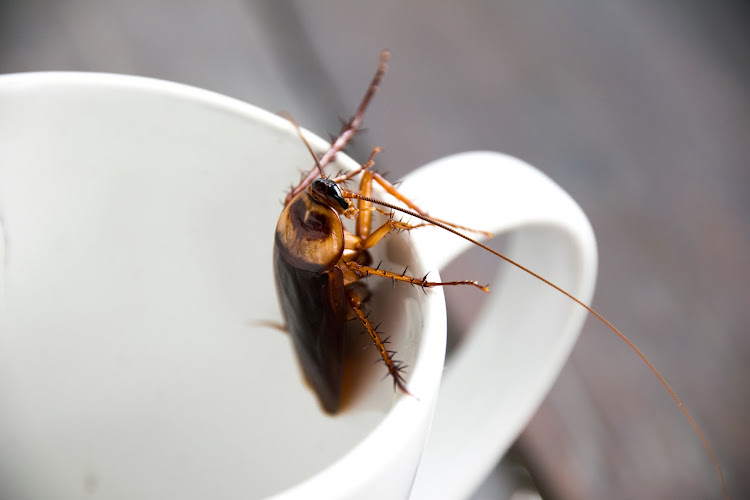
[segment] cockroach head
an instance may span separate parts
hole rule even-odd
[[[309,188],[310,195],[317,201],[333,208],[338,212],[342,213],[349,208],[349,204],[345,199],[342,191],[338,184],[329,179],[321,178],[314,179]]]

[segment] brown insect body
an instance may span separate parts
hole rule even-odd
[[[369,267],[370,257],[367,249],[380,241],[392,228],[407,226],[391,219],[374,231],[370,228],[371,220],[369,210],[358,208],[351,207],[342,190],[335,181],[321,178],[314,180],[308,189],[295,195],[283,210],[276,227],[274,259],[277,287],[287,328],[290,333],[306,378],[315,391],[323,408],[329,413],[337,413],[340,404],[345,352],[344,338],[348,313],[350,309],[359,320],[377,348],[396,386],[408,394],[401,372],[404,367],[391,356],[395,353],[386,349],[387,339],[383,340],[362,311],[362,305],[367,296],[356,285],[360,278],[371,273],[384,273],[395,279],[409,279],[419,284],[423,281]],[[356,233],[351,233],[344,228],[339,214],[358,219]],[[371,183],[371,177],[365,176],[363,184]],[[369,194],[370,188],[366,186],[361,189]]]
[[[474,281],[428,282],[425,277],[418,278],[370,267],[368,249],[375,245],[394,228],[410,230],[423,225],[434,225],[467,240],[515,266],[558,291],[584,308],[614,332],[642,359],[671,395],[698,435],[716,467],[726,499],[728,494],[720,465],[711,447],[697,424],[664,378],[628,338],[601,315],[573,295],[531,270],[457,230],[474,230],[429,217],[381,176],[369,170],[379,149],[374,150],[370,160],[358,170],[333,179],[326,179],[322,168],[335,157],[359,129],[363,114],[383,76],[389,54],[383,51],[379,67],[358,110],[326,153],[319,158],[300,134],[315,160],[316,165],[288,195],[276,228],[274,258],[276,281],[286,325],[306,377],[318,396],[322,406],[328,413],[337,413],[340,403],[344,362],[344,337],[348,310],[352,310],[370,336],[398,389],[409,395],[402,373],[405,367],[393,358],[394,351],[386,349],[387,338],[383,341],[362,310],[363,296],[354,286],[361,277],[373,275],[424,287],[459,285],[469,285],[489,291]],[[373,231],[371,225],[372,203],[423,220],[426,224],[411,225],[396,221],[391,216],[387,222]],[[374,199],[371,190],[373,181],[378,183],[386,192],[408,208]],[[343,190],[337,184],[361,173],[362,178],[358,192]],[[355,234],[345,231],[340,214],[356,219]],[[352,207],[348,202],[358,198],[358,207]]]
[[[343,375],[344,355],[344,334],[347,312],[343,273],[339,264],[344,248],[343,226],[337,213],[329,207],[314,200],[308,192],[304,191],[295,196],[282,212],[276,230],[274,256],[275,277],[286,324],[307,379],[319,397],[322,406],[328,413],[334,413],[338,410]]]
[[[372,275],[405,282],[424,287],[452,285],[472,285],[488,291],[474,281],[432,282],[421,279],[369,266],[371,260],[368,249],[375,245],[394,228],[408,230],[414,227],[391,218],[373,230],[371,202],[385,204],[370,198],[372,183],[376,181],[396,193],[395,188],[377,175],[368,172],[362,179],[359,192],[342,190],[335,180],[320,178],[313,180],[308,188],[293,196],[283,210],[276,227],[274,258],[276,281],[286,325],[307,380],[314,390],[324,410],[329,413],[336,413],[340,405],[345,355],[344,338],[348,312],[352,311],[370,337],[397,388],[408,394],[402,372],[406,366],[392,357],[396,353],[386,348],[389,339],[383,339],[363,311],[363,303],[369,294],[358,287],[360,278]],[[342,224],[341,215],[356,219],[355,233],[348,232]],[[351,198],[359,198],[358,207],[350,206]]]

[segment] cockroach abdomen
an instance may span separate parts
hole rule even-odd
[[[347,311],[343,274],[341,270],[335,266],[328,271],[320,273],[308,271],[291,265],[280,252],[277,244],[274,254],[274,261],[277,288],[287,329],[292,339],[297,356],[307,380],[317,395],[322,406],[327,413],[337,413],[340,404],[345,352],[344,339]]]

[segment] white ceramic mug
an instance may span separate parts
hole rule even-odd
[[[519,433],[551,385],[571,349],[585,315],[582,308],[523,273],[501,265],[500,275],[463,277],[490,283],[492,290],[474,332],[444,369],[446,315],[440,288],[424,291],[368,278],[373,288],[372,315],[380,314],[401,358],[410,365],[406,380],[414,398],[396,393],[378,364],[359,375],[347,410],[334,417],[324,415],[304,384],[287,335],[259,323],[280,321],[271,263],[274,230],[284,193],[312,163],[295,130],[282,118],[233,99],[184,85],[130,76],[76,73],[39,73],[0,76],[0,462],[0,498],[16,498],[194,498],[459,498],[470,494]],[[495,153],[475,152],[445,158],[409,174],[399,189],[434,216],[497,233],[512,231],[508,254],[586,301],[592,296],[596,264],[595,242],[588,221],[573,200],[543,174],[519,160]],[[375,247],[386,264],[430,276],[472,245],[437,228],[420,228]],[[339,154],[337,167],[356,168],[355,162]],[[323,151],[325,143],[313,138],[314,147]]]

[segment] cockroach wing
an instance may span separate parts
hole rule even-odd
[[[323,408],[329,413],[337,412],[340,401],[343,375],[344,357],[344,336],[346,324],[347,309],[342,271],[337,266],[324,273],[307,271],[291,265],[275,247],[274,262],[277,288],[287,329],[292,338],[295,349],[307,380],[317,394]]]
[[[315,201],[307,192],[303,191],[297,195],[286,205],[279,218],[275,233],[274,263],[277,289],[287,329],[291,335],[298,358],[308,381],[318,396],[322,406],[328,413],[335,413],[339,408],[343,375],[344,353],[344,334],[346,323],[347,307],[342,270],[337,265],[344,251],[344,229],[338,214],[328,206]]]

